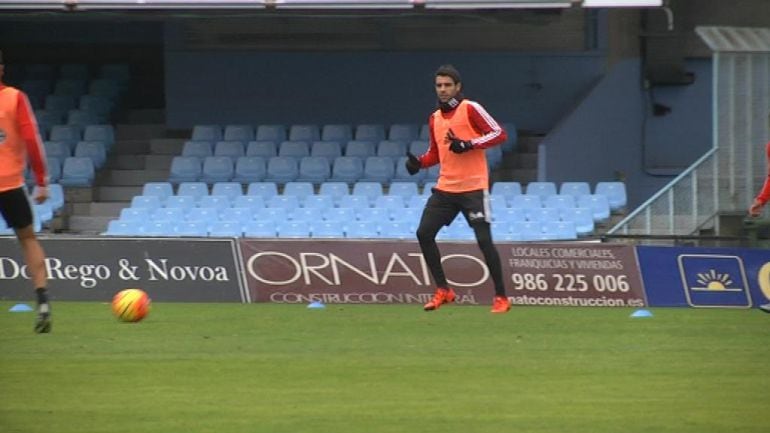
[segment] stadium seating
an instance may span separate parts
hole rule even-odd
[[[185,210],[190,209],[196,206],[196,197],[187,195],[176,195],[168,197],[165,201],[164,206],[166,208],[180,208]]]
[[[345,148],[345,156],[352,157],[358,157],[364,159],[370,156],[375,156],[376,152],[376,148],[374,142],[368,141],[358,140],[354,140],[348,142]]]
[[[578,196],[587,194],[591,194],[590,186],[588,182],[563,182],[560,187],[559,194],[564,195],[570,195],[576,198]]]
[[[263,180],[266,175],[266,163],[264,158],[255,156],[245,156],[237,159],[236,161],[234,173],[232,181],[236,182],[245,183],[257,182]]]
[[[225,182],[231,180],[234,174],[234,166],[233,161],[230,157],[222,156],[212,156],[210,157],[206,157],[203,161],[202,172],[200,180],[207,183]]]
[[[306,197],[314,195],[314,188],[312,183],[299,181],[300,182],[289,182],[284,185],[283,196],[292,196],[297,197],[298,203],[302,204]]]
[[[209,237],[241,237],[243,234],[243,224],[237,221],[215,221],[209,228]]]
[[[388,140],[395,141],[403,141],[410,142],[419,138],[419,126],[412,124],[398,123],[390,126],[388,134]]]
[[[202,175],[202,168],[201,161],[198,157],[178,156],[173,157],[170,169],[169,182],[177,183],[199,181]]]
[[[526,188],[526,195],[535,195],[540,196],[542,200],[547,196],[552,195],[556,195],[557,191],[555,183],[551,182],[530,182]]]
[[[253,182],[248,185],[247,190],[247,195],[253,195],[261,197],[265,202],[273,196],[278,195],[278,189],[276,183],[272,182]]]
[[[205,141],[214,142],[222,140],[223,136],[221,128],[217,125],[194,125],[191,138],[194,141]]]
[[[79,186],[81,187],[90,186],[93,182],[95,175],[94,165],[92,159],[87,157],[69,157],[64,160],[64,163],[62,169],[62,177],[58,182],[65,186]]]
[[[310,150],[309,145],[307,141],[284,141],[280,143],[278,150],[278,156],[287,157],[292,157],[298,160],[303,157],[310,156]]]
[[[213,156],[225,156],[230,158],[234,161],[240,157],[245,156],[245,151],[244,147],[243,142],[239,141],[217,141],[214,147]]]
[[[344,156],[336,158],[333,165],[332,172],[331,181],[354,183],[362,177],[364,168],[362,160],[357,157]]]
[[[76,157],[82,157],[89,158],[92,160],[95,169],[100,169],[105,164],[107,156],[107,152],[105,144],[100,141],[81,141],[76,144],[74,155]]]
[[[255,137],[255,141],[266,141],[281,142],[286,140],[287,136],[286,127],[283,125],[275,124],[270,125],[262,125],[258,126]]]
[[[364,172],[361,181],[379,182],[385,184],[389,183],[393,177],[395,172],[393,160],[391,158],[384,156],[372,156],[365,159]]]
[[[321,134],[321,140],[327,141],[331,141],[346,142],[352,140],[353,137],[351,125],[347,124],[328,124],[323,126]]]
[[[312,143],[310,151],[310,155],[316,157],[323,157],[327,159],[330,165],[331,165],[336,157],[342,156],[342,149],[339,141],[317,141]]]
[[[321,136],[319,128],[317,125],[309,124],[303,124],[301,125],[292,125],[289,130],[288,140],[293,141],[304,141],[309,142],[321,140]]]
[[[226,125],[224,130],[223,139],[226,141],[231,141],[248,142],[254,140],[255,135],[254,128],[250,125]]]
[[[387,139],[384,125],[380,124],[361,124],[356,127],[355,131],[354,140],[360,140],[373,142],[377,142]]]
[[[208,186],[205,182],[183,182],[178,185],[177,191],[177,195],[192,196],[196,202],[199,202],[201,197],[209,195],[209,191]],[[168,184],[170,188],[170,184]]]
[[[319,184],[327,180],[331,176],[331,172],[329,160],[325,157],[317,156],[309,156],[301,158],[299,166],[299,172],[297,181],[304,182],[310,182]]]
[[[243,189],[241,184],[236,182],[217,182],[212,185],[211,195],[222,196],[228,197],[231,203],[239,196],[243,195]]]
[[[324,182],[320,185],[319,192],[320,195],[326,195],[331,196],[334,204],[338,206],[343,196],[349,195],[350,191],[347,183],[343,182]]]
[[[246,147],[246,151],[245,156],[251,156],[262,157],[266,159],[277,156],[278,154],[278,149],[277,145],[275,141],[249,141]]]
[[[610,207],[612,211],[617,212],[625,208],[627,204],[627,197],[625,185],[623,182],[616,181],[612,182],[597,182],[595,189],[595,194],[606,196]]]
[[[162,206],[162,202],[159,196],[151,196],[139,195],[132,198],[130,206],[132,208],[141,208],[154,209],[158,208]]]
[[[296,159],[292,157],[279,156],[268,159],[268,162],[265,180],[269,182],[284,183],[293,181],[298,177],[299,173],[298,163]]]
[[[379,182],[367,181],[363,181],[357,182],[353,185],[352,195],[358,195],[366,197],[370,205],[372,205],[378,197],[383,195],[383,190],[382,186]]]

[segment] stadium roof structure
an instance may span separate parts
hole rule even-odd
[[[770,28],[744,27],[709,26],[700,26],[695,29],[696,32],[712,51],[717,52],[770,52]]]

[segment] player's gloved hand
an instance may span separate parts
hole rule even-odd
[[[421,167],[420,160],[414,155],[410,152],[407,152],[407,158],[405,162],[405,166],[407,171],[410,175],[414,175],[418,173]]]
[[[448,132],[446,137],[449,142],[450,140],[450,150],[455,153],[463,153],[473,149],[473,146],[471,142],[466,140],[462,140],[456,137],[453,131],[450,129]]]

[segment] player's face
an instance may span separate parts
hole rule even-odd
[[[437,96],[440,102],[444,102],[448,101],[459,93],[461,89],[461,83],[455,83],[451,77],[439,75],[435,77],[435,87]]]

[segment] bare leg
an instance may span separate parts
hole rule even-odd
[[[15,230],[19,240],[32,282],[35,288],[45,288],[47,283],[47,278],[45,264],[45,254],[43,249],[34,232],[33,226],[31,225],[24,228]]]

